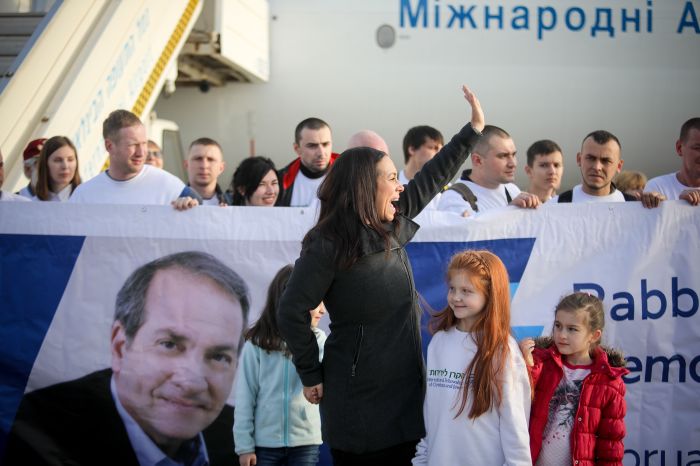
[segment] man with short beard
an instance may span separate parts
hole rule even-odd
[[[305,207],[318,203],[317,191],[331,165],[339,155],[332,152],[332,141],[331,130],[328,124],[319,118],[307,118],[298,124],[295,130],[295,140],[293,148],[298,157],[279,172],[279,176],[281,181],[280,192],[276,205],[280,206]]]

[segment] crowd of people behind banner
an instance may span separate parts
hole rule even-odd
[[[564,165],[561,147],[552,140],[538,140],[527,149],[527,190],[516,187],[516,145],[507,130],[485,123],[479,100],[466,86],[463,93],[471,108],[472,118],[449,142],[432,126],[412,126],[403,138],[404,168],[398,172],[380,135],[367,129],[354,134],[343,153],[334,153],[330,126],[319,118],[306,118],[295,128],[293,148],[298,157],[279,171],[268,157],[249,157],[240,162],[227,189],[221,189],[218,179],[225,169],[222,146],[206,136],[191,142],[185,163],[188,184],[161,169],[164,155],[137,116],[123,109],[110,113],[102,127],[110,168],[91,179],[81,183],[76,148],[66,136],[30,141],[24,152],[24,168],[30,183],[17,194],[2,192],[0,200],[66,201],[75,203],[172,205],[179,210],[209,206],[297,206],[315,209],[318,221],[304,239],[299,260],[278,273],[271,285],[261,318],[246,331],[247,300],[240,288],[223,298],[241,302],[244,338],[235,389],[237,403],[231,429],[236,454],[219,463],[207,434],[200,434],[222,409],[196,429],[173,433],[139,411],[139,404],[122,391],[128,389],[125,353],[154,317],[146,297],[141,320],[132,328],[117,317],[112,349],[121,362],[99,382],[111,386],[111,395],[134,448],[136,464],[317,464],[321,439],[330,446],[334,464],[451,464],[510,465],[621,464],[624,451],[624,360],[618,352],[601,345],[605,314],[601,300],[584,292],[566,295],[556,307],[551,337],[515,342],[510,333],[509,279],[501,259],[487,251],[463,251],[452,257],[447,272],[447,307],[433,317],[426,364],[421,351],[419,306],[411,269],[404,247],[420,227],[412,220],[424,209],[443,210],[471,220],[486,211],[511,206],[529,209],[559,203],[640,201],[649,209],[668,199],[700,205],[700,117],[684,122],[675,146],[681,170],[649,179],[640,172],[622,172],[621,142],[609,131],[595,130],[585,135],[576,158],[582,180],[570,190],[559,192]],[[8,455],[38,448],[16,422],[9,441]],[[169,263],[153,271],[142,292],[150,297],[150,288],[168,284],[164,270],[185,266]],[[329,339],[315,324],[327,308],[334,327]],[[188,410],[193,403],[184,392],[167,392]],[[36,396],[23,401],[17,418],[29,423],[25,416]],[[135,437],[146,439],[156,456],[134,446]],[[174,335],[163,346],[187,346],[185,337]],[[453,181],[469,156],[472,166]],[[211,357],[227,360],[226,349]],[[3,178],[0,152],[0,188]]]

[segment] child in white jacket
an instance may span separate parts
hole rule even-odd
[[[268,291],[267,301],[260,318],[245,335],[246,341],[242,350],[235,388],[235,409],[234,432],[235,449],[239,457],[241,466],[286,465],[316,465],[319,457],[319,447],[322,442],[319,408],[305,399],[302,392],[302,383],[291,360],[291,356],[278,330],[276,315],[279,299],[283,292],[293,268],[290,264],[280,269],[272,281]],[[322,303],[315,309],[310,311],[310,324],[316,337],[321,359],[326,335],[317,325],[325,310]]]
[[[426,425],[426,436],[418,443],[413,465],[447,465],[532,466],[529,446],[528,423],[530,408],[530,385],[526,366],[517,344],[510,335],[509,282],[506,269],[498,257],[487,251],[464,251],[454,255],[447,271],[448,284],[447,307],[434,318],[431,328],[435,333],[428,347],[427,370],[427,391],[424,403],[424,417]]]

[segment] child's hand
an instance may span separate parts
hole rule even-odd
[[[519,344],[520,349],[527,365],[532,366],[534,365],[534,361],[532,356],[532,352],[535,346],[535,341],[531,338],[527,338],[520,341]]]
[[[247,453],[239,456],[239,460],[240,466],[255,466],[257,463],[257,458],[255,453]]]

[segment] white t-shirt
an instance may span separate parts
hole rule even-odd
[[[301,170],[299,170],[293,184],[292,196],[290,203],[290,207],[304,207],[311,206],[311,204],[318,201],[317,192],[320,185],[325,178],[325,175],[315,179],[312,179],[305,176]]]
[[[423,210],[438,210],[438,206],[442,193],[438,193],[426,206]],[[404,170],[401,170],[398,175],[399,182],[403,185],[408,185],[409,181],[406,176]]]
[[[71,195],[73,188],[71,184],[69,184],[57,193],[50,191],[48,192],[49,198],[45,201],[50,202],[63,202],[68,201]],[[30,200],[37,201],[41,201],[36,195]]]
[[[521,193],[520,189],[514,183],[501,184],[497,188],[493,189],[486,188],[471,181],[459,180],[454,184],[461,183],[469,187],[477,199],[478,213],[474,212],[469,204],[462,196],[459,192],[452,190],[447,190],[442,193],[439,203],[438,208],[440,210],[453,212],[462,215],[464,211],[468,211],[470,217],[488,210],[508,206],[508,201],[506,195],[506,188],[512,200]]]
[[[0,201],[14,201],[27,202],[32,200],[28,198],[17,194],[15,194],[8,192],[0,191]]]
[[[583,380],[591,373],[591,366],[580,366],[570,365],[563,361],[563,375],[549,403],[548,420],[543,434],[542,447],[536,463],[537,466],[557,466],[571,463],[571,443],[570,436],[578,407]]]
[[[664,195],[669,200],[678,200],[682,191],[689,189],[700,189],[700,188],[692,188],[682,184],[678,179],[676,172],[656,177],[649,180],[644,189],[645,192],[658,192]]]
[[[586,193],[582,190],[582,186],[580,184],[575,186],[572,191],[572,203],[599,202],[625,202],[623,194],[620,190],[616,190],[611,194],[600,196],[594,196]],[[558,203],[558,195],[549,200],[545,205],[553,205]]]
[[[182,194],[185,185],[180,179],[165,171],[150,165],[144,165],[139,173],[134,177],[125,181],[117,181],[108,176],[108,172],[103,172],[78,186],[68,202],[79,203],[102,204],[132,204],[155,205],[168,205]]]
[[[516,465],[531,466],[528,424],[531,403],[529,378],[525,363],[517,344],[513,338],[509,338],[510,357],[503,373],[503,397],[500,407],[491,409],[472,421],[467,417],[472,404],[469,397],[463,412],[456,418],[462,394],[460,390],[461,382],[467,367],[475,355],[477,348],[471,334],[452,328],[435,334],[428,347],[427,366],[427,390],[424,403],[424,412],[426,435],[418,444],[416,455],[413,460],[413,465]]]
[[[202,205],[215,206],[219,206],[220,204],[219,200],[217,195],[215,193],[215,195],[208,199],[203,198],[202,203]]]

